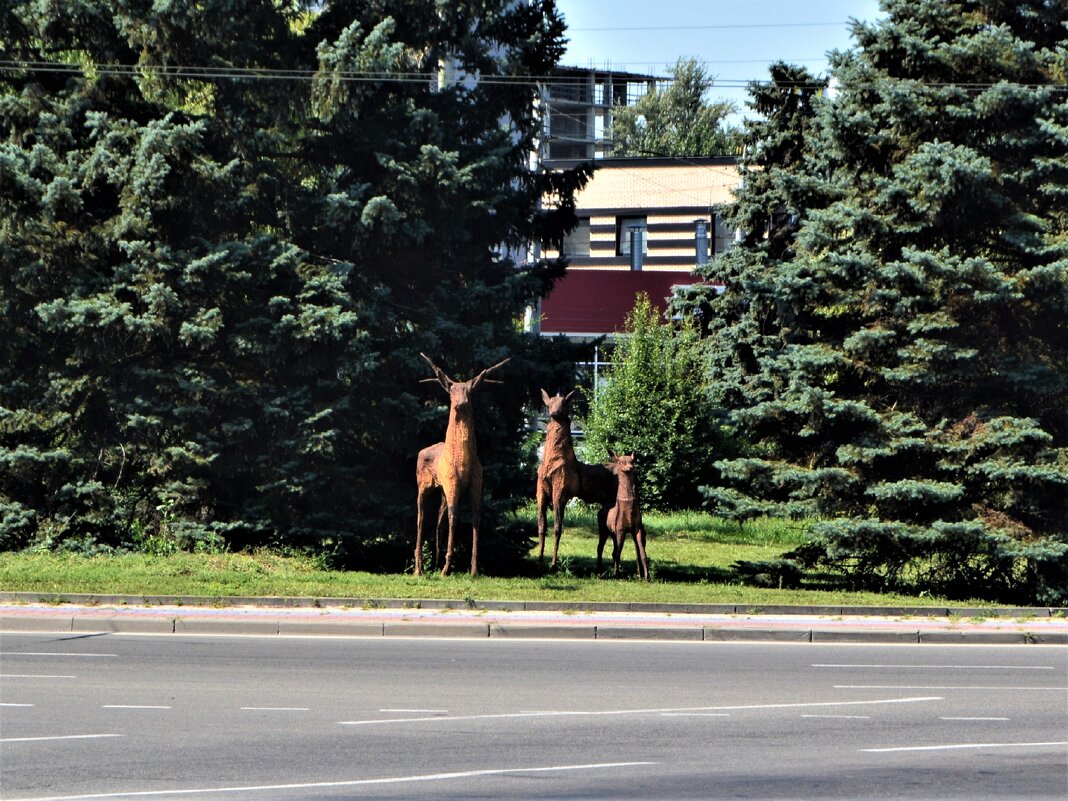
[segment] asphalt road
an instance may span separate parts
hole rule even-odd
[[[343,799],[1064,799],[1068,794],[1068,647],[485,640],[153,636],[6,633],[0,642],[0,799],[230,799],[248,801]]]

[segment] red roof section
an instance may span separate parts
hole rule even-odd
[[[541,309],[541,334],[570,334],[599,335],[615,333],[623,330],[625,317],[634,307],[636,295],[644,291],[658,310],[665,311],[672,286],[686,286],[701,282],[689,271],[570,269],[557,281],[549,295],[543,299]]]

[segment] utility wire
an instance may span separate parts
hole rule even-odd
[[[611,32],[634,31],[655,31],[704,30],[788,28],[801,27],[840,27],[848,25],[849,21],[829,22],[775,23],[731,24],[660,26],[653,25],[645,26],[603,27],[583,27],[567,28],[568,32]]]
[[[105,75],[134,76],[149,75],[189,80],[284,80],[307,81],[320,80],[362,83],[403,83],[424,84],[439,81],[439,72],[409,72],[345,70],[324,72],[316,69],[281,69],[254,67],[207,67],[188,65],[151,65],[95,64],[10,60],[0,60],[0,73],[45,73],[78,74],[92,73]],[[953,88],[969,91],[984,91],[1000,86],[1029,89],[1068,90],[1067,83],[1022,83],[998,81],[924,81],[901,78],[893,82],[900,86],[937,89]],[[586,85],[572,76],[550,75],[467,75],[479,84],[492,85]],[[822,87],[822,83],[810,81],[782,81],[777,83],[768,79],[717,79],[713,88],[744,88],[752,84],[773,88],[777,86],[787,90],[797,88]],[[844,82],[837,86],[839,90],[851,88],[873,88],[886,82]],[[657,84],[672,83],[671,78],[657,78]],[[463,73],[451,83],[463,82]]]

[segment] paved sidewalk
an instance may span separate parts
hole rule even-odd
[[[1038,608],[951,610],[943,608],[781,607],[757,610],[734,606],[633,604],[557,604],[541,602],[479,602],[346,599],[248,598],[206,599],[164,597],[154,598],[74,595],[49,597],[50,603],[40,603],[40,594],[0,593],[0,632],[204,634],[369,637],[405,637],[629,639],[709,641],[763,641],[903,643],[964,643],[1068,645],[1068,618],[1061,609]]]

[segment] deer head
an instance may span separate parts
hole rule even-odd
[[[510,357],[490,367],[483,370],[475,377],[465,382],[459,382],[449,376],[428,357],[423,353],[419,354],[428,364],[434,373],[434,377],[424,379],[420,382],[435,382],[442,386],[449,395],[451,407],[458,410],[464,409],[470,405],[471,394],[483,383],[502,383],[493,379],[487,378],[488,374],[504,365],[510,361]]]
[[[622,474],[628,474],[632,472],[634,468],[634,454],[620,455],[614,453],[610,453],[611,461],[610,460],[611,468],[617,475]]]
[[[551,419],[562,422],[566,421],[570,419],[569,410],[569,402],[577,390],[573,390],[565,396],[558,395],[550,397],[546,391],[542,388],[541,393],[543,401],[548,409],[549,415]]]

